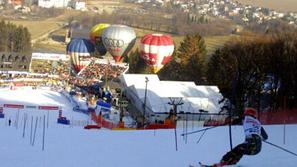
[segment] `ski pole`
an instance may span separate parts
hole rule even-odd
[[[297,154],[284,148],[274,144],[267,141],[263,141],[266,143],[278,148],[293,155],[297,156]]]
[[[177,140],[177,135],[176,128],[174,129],[175,135],[175,143],[176,151],[178,151]]]
[[[182,136],[188,135],[196,133],[203,131],[204,131],[218,127],[219,126],[214,126],[210,127],[199,130],[187,133],[184,133],[180,135]]]
[[[197,142],[195,143],[198,144],[206,132],[206,129],[199,138]]]

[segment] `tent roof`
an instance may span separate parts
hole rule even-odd
[[[147,74],[124,74],[121,76],[121,80],[123,87],[133,88],[139,99],[144,100],[145,95],[146,85],[145,78],[149,79],[148,80],[147,85],[147,103],[154,112],[168,112],[171,106],[167,104],[171,100],[168,98],[172,98],[177,100],[181,98],[183,103],[182,107],[184,111],[189,112],[197,112],[201,109],[206,110],[210,112],[220,112],[220,107],[218,101],[222,99],[223,97],[219,92],[218,86],[206,86],[202,85],[198,86],[193,82],[175,81],[160,81],[157,75]]]

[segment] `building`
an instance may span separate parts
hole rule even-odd
[[[79,0],[72,0],[70,3],[70,5],[73,9],[78,10],[86,10],[86,2]]]
[[[38,0],[38,6],[45,8],[68,8],[66,7],[72,8],[76,10],[86,10],[86,4],[85,0]],[[29,1],[36,1],[34,0],[26,0]]]
[[[9,52],[0,52],[0,71],[29,71],[29,69],[31,62],[32,55],[30,54],[19,53]]]
[[[45,8],[53,8],[51,7],[58,8],[63,8],[68,7],[71,0],[38,0],[38,6]]]
[[[38,4],[38,0],[24,0],[25,4],[30,5],[36,4],[37,5]]]
[[[8,3],[14,5],[22,5],[23,1],[21,0],[8,0]]]

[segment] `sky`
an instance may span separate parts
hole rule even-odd
[[[105,129],[93,130],[87,130],[83,129],[83,124],[92,123],[87,115],[72,111],[72,105],[58,92],[47,90],[11,90],[0,88],[0,107],[7,103],[21,103],[25,105],[55,105],[62,106],[63,110],[63,115],[72,121],[75,125],[62,125],[56,123],[58,115],[58,111],[53,111],[26,109],[21,110],[4,108],[5,118],[0,119],[0,166],[3,167],[141,167],[187,167],[191,164],[196,166],[200,161],[207,164],[212,164],[218,162],[224,154],[230,149],[228,127],[218,127],[207,131],[198,143],[197,142],[202,133],[198,133],[186,136],[187,138],[181,136],[185,129],[177,129],[177,150],[176,150],[174,130],[109,130]],[[262,151],[258,155],[252,156],[245,156],[237,163],[242,167],[295,167],[297,162],[297,157],[265,143],[263,143]],[[269,135],[268,141],[285,148],[293,152],[297,153],[297,125],[268,125],[264,127]],[[233,146],[241,143],[244,139],[243,131],[241,126],[232,126],[232,132]],[[31,120],[33,116],[32,136],[33,137],[36,117],[38,121],[35,138],[34,145],[30,144],[31,128]],[[45,127],[44,149],[42,151],[43,117],[46,116]],[[201,129],[204,127],[190,127],[187,131],[189,132]],[[24,132],[24,118],[27,114],[27,121]],[[8,121],[9,117],[12,121],[12,125],[8,126]],[[19,120],[17,125],[15,120]]]

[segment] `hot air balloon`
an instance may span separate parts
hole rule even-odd
[[[95,50],[94,46],[90,40],[84,39],[74,38],[76,39],[72,39],[68,44],[66,49],[67,53],[70,57],[71,61],[71,63],[76,73],[79,73],[84,67],[88,66],[91,61],[91,56],[94,52]]]
[[[94,43],[96,48],[98,51],[100,55],[105,55],[107,51],[104,45],[103,44],[101,36],[104,29],[105,29],[111,25],[107,24],[101,23],[99,24],[95,24],[97,25],[93,26],[90,32],[90,40]]]
[[[141,56],[144,60],[147,65],[151,67],[152,72],[156,73],[166,64],[170,61],[172,53],[173,53],[174,49],[174,44],[172,40],[168,35],[158,34],[148,34],[142,37],[140,44]]]
[[[102,36],[103,43],[106,48],[113,57],[115,61],[116,62],[120,62],[122,58],[123,57],[127,55],[127,54],[131,49],[135,43],[136,37],[136,35],[133,29],[130,27],[123,25],[111,25],[103,31]]]

